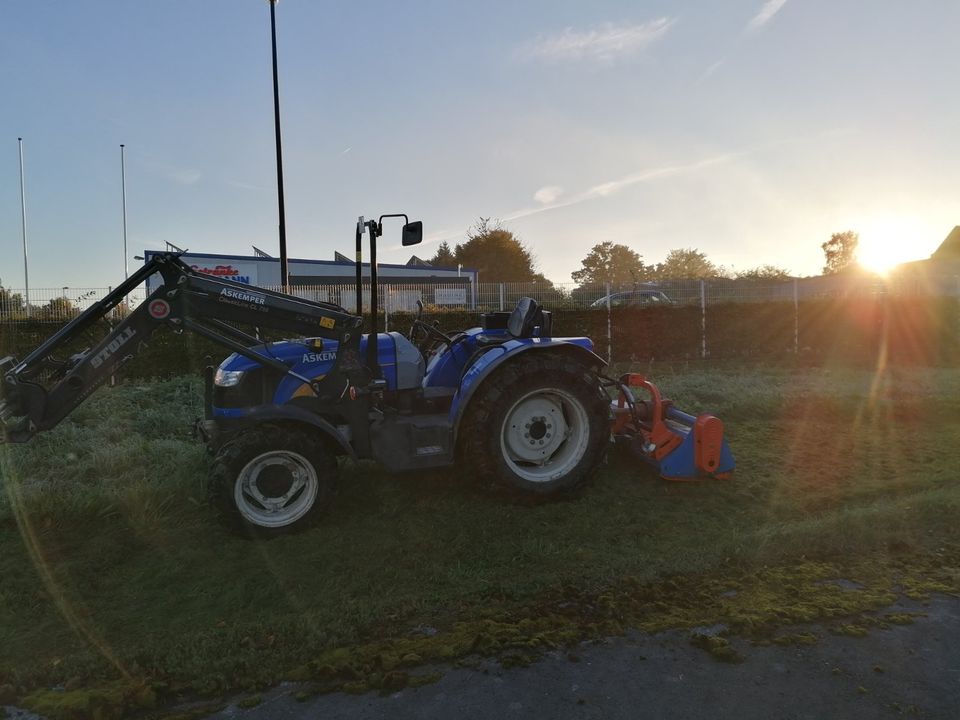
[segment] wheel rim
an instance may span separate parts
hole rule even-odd
[[[502,455],[511,470],[523,479],[533,482],[549,482],[563,477],[576,468],[586,452],[589,442],[589,420],[587,412],[581,401],[569,393],[559,389],[533,391],[523,396],[512,405],[506,414],[500,433]]]
[[[261,454],[246,464],[237,477],[234,488],[234,498],[236,506],[244,519],[253,524],[264,527],[281,527],[294,523],[310,510],[317,498],[319,483],[315,468],[304,456],[291,451],[277,450]]]

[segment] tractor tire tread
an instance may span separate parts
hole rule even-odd
[[[515,491],[542,496],[566,494],[581,486],[591,477],[603,458],[609,439],[609,400],[592,369],[572,358],[558,353],[535,352],[515,359],[485,379],[472,400],[459,435],[458,452],[461,462],[478,477]],[[517,476],[504,465],[499,450],[499,430],[493,431],[492,425],[505,404],[519,390],[534,380],[539,381],[543,378],[551,378],[560,387],[582,393],[589,419],[591,437],[586,452],[576,468],[559,480],[539,483],[527,481]]]

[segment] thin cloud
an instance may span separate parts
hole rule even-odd
[[[786,4],[787,0],[767,0],[755,16],[749,22],[746,27],[746,32],[753,32],[759,30],[773,19],[773,18],[782,8]]]
[[[505,216],[502,220],[509,221],[527,217],[556,209],[568,207],[592,200],[613,195],[630,186],[654,180],[698,171],[712,166],[731,161],[744,153],[731,152],[711,157],[692,163],[668,166],[635,172],[620,178],[595,185],[580,193],[569,197],[562,201],[555,202],[538,207],[521,209]]]
[[[584,61],[608,64],[637,54],[665,35],[673,23],[673,19],[662,17],[645,23],[616,25],[609,22],[589,31],[579,31],[569,28],[558,34],[549,36],[540,36],[522,46],[519,53],[522,58],[550,63]]]
[[[554,202],[563,193],[563,189],[558,186],[546,186],[539,189],[534,195],[534,200],[539,203],[544,204],[549,204]]]
[[[268,191],[272,192],[273,189],[265,186],[249,183],[234,179],[227,179],[226,182],[229,186],[240,189],[261,192]]]
[[[700,76],[697,81],[697,84],[703,83],[708,79],[725,63],[725,59],[721,59],[716,61],[706,68],[704,72]]]
[[[536,207],[524,208],[505,215],[501,219],[505,222],[529,217],[553,210],[568,207],[615,194],[627,187],[641,183],[694,172],[739,158],[751,151],[741,151],[721,154],[688,164],[672,165],[632,173],[621,178],[595,185],[578,194],[570,196],[560,202],[556,200]],[[453,234],[448,231],[438,231],[424,239],[424,245],[444,241],[451,242],[463,240],[463,233]],[[399,246],[390,249],[401,249]]]
[[[137,160],[150,172],[160,175],[170,181],[184,185],[193,185],[200,181],[203,176],[202,172],[197,169],[188,167],[178,167],[167,160],[159,158],[150,152],[136,152]]]
[[[174,169],[167,172],[168,177],[175,182],[186,185],[191,185],[195,184],[201,179],[202,175],[200,171],[193,169]]]
[[[568,196],[565,200],[536,207],[524,208],[500,217],[504,221],[511,221],[536,215],[553,210],[568,207],[592,200],[612,195],[630,186],[660,179],[695,173],[705,169],[735,161],[758,152],[778,147],[819,140],[823,138],[841,136],[856,132],[856,128],[845,126],[825,129],[811,136],[789,137],[715,155],[691,163],[670,165],[635,172],[620,178],[595,185],[579,194]],[[457,233],[447,230],[440,230],[424,239],[424,245],[443,241],[456,242],[464,239],[464,232]],[[403,246],[397,246],[391,249],[399,250]]]

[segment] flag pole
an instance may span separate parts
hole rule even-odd
[[[24,264],[24,278],[25,294],[24,305],[27,318],[31,315],[30,303],[28,273],[28,258],[26,232],[26,226],[24,178],[23,145],[23,139],[18,137],[20,172],[21,209],[22,231],[23,256]]]
[[[121,180],[122,202],[122,222],[123,242],[124,266],[125,280],[129,275],[129,269],[127,237],[126,199],[125,188],[125,160],[124,153],[125,145],[120,143],[121,157]]]

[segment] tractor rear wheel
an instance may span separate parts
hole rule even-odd
[[[461,431],[461,447],[464,460],[483,476],[490,477],[504,485],[527,493],[549,495],[572,489],[587,480],[600,462],[609,438],[609,402],[590,369],[568,357],[532,352],[516,358],[485,381],[471,400],[467,418]]]
[[[210,475],[208,491],[211,502],[227,523],[250,534],[269,536],[298,531],[315,522],[329,506],[333,497],[337,471],[337,460],[321,440],[301,430],[268,426],[246,431],[222,446],[215,458]]]

